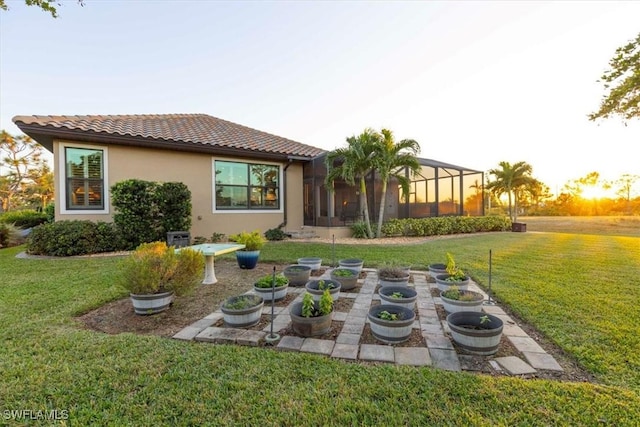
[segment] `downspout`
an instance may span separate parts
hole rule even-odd
[[[283,172],[283,193],[284,197],[283,210],[283,220],[282,224],[280,224],[279,228],[281,228],[286,227],[287,223],[287,173],[286,175],[287,170],[291,165],[293,163],[293,159],[289,158],[288,161],[287,165],[284,167]]]

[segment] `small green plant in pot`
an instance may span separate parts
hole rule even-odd
[[[254,283],[254,292],[262,297],[266,301],[278,301],[282,299],[286,296],[289,284],[289,280],[282,274],[273,275],[272,273],[261,277]],[[275,282],[275,288],[274,285],[274,280]]]
[[[168,247],[165,242],[143,243],[128,257],[122,261],[120,282],[121,286],[130,291],[136,314],[153,314],[168,309],[174,295],[179,296],[190,294],[201,280],[204,268],[204,258],[200,252],[187,248],[183,248],[177,253],[173,247]]]
[[[443,292],[447,290],[451,286],[458,286],[462,290],[467,290],[469,282],[469,277],[464,272],[456,263],[451,253],[447,253],[447,261],[446,268],[447,274],[437,275],[435,278],[438,289]]]
[[[266,240],[262,235],[258,229],[251,232],[242,231],[241,233],[230,235],[228,240],[240,244],[245,245],[245,248],[235,252],[237,261],[240,268],[245,269],[252,269],[256,267],[261,249],[265,244]]]
[[[481,311],[485,296],[480,293],[468,290],[462,290],[455,285],[440,293],[441,300],[443,307],[447,313],[452,313],[462,311],[472,311],[477,312]]]
[[[293,330],[299,335],[306,337],[321,335],[325,334],[330,330],[333,311],[333,300],[328,290],[325,290],[322,295],[319,301],[314,301],[312,295],[306,292],[301,302],[294,303],[291,307],[290,312]]]

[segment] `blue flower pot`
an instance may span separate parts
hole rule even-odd
[[[238,264],[241,269],[253,269],[256,267],[258,260],[260,251],[240,251],[235,252]]]

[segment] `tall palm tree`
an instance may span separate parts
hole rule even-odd
[[[374,149],[379,140],[379,136],[372,129],[367,128],[358,136],[351,136],[346,139],[348,146],[343,148],[339,148],[332,151],[327,154],[325,161],[327,169],[327,175],[325,179],[325,185],[331,190],[336,179],[342,179],[350,185],[355,185],[357,180],[360,190],[360,205],[364,212],[364,219],[367,229],[367,234],[369,238],[373,237],[369,216],[367,197],[365,176],[372,170],[375,151]]]
[[[406,167],[410,170],[412,174],[417,173],[420,169],[420,165],[415,156],[417,155],[420,149],[419,143],[412,139],[406,139],[396,142],[393,135],[392,131],[383,128],[377,139],[375,146],[374,168],[380,177],[382,187],[376,236],[380,237],[384,214],[387,189],[390,178],[396,178],[401,186],[403,196],[408,195],[410,182],[405,173]]]
[[[509,162],[503,161],[499,163],[500,168],[490,169],[488,173],[496,178],[486,186],[486,187],[499,197],[501,194],[507,194],[508,200],[509,216],[512,222],[517,222],[517,203],[519,199],[519,193],[522,188],[530,184],[534,178],[531,177],[532,167],[528,163],[521,161],[511,165]]]

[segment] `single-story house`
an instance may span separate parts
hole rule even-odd
[[[325,237],[350,235],[348,223],[361,218],[357,189],[342,182],[336,182],[333,191],[327,191],[324,184],[326,151],[322,149],[203,114],[168,114],[160,115],[22,116],[15,116],[12,121],[24,132],[53,154],[55,182],[55,220],[87,219],[111,222],[113,213],[109,195],[110,186],[120,181],[133,178],[162,182],[181,182],[187,185],[192,195],[192,236],[210,237],[214,232],[228,234],[257,229],[264,231],[282,225],[285,231],[295,233],[305,230]],[[408,198],[401,197],[397,186],[389,185],[385,218],[421,217],[445,215],[483,215],[484,209],[479,190],[483,184],[483,172],[426,159],[419,159],[423,169],[420,174],[412,178],[412,188]],[[371,214],[374,219],[380,202],[379,183],[373,173],[367,177]]]

